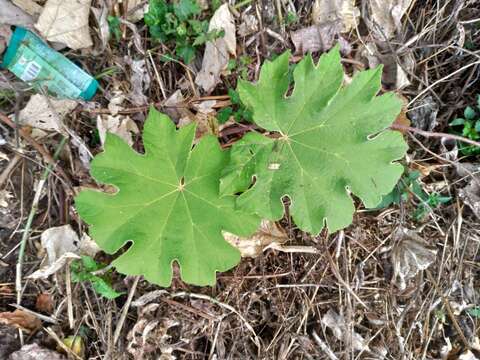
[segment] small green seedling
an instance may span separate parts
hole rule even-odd
[[[420,198],[421,202],[418,206],[413,215],[414,219],[418,221],[422,220],[434,209],[438,208],[440,205],[445,204],[451,201],[451,197],[441,195],[437,193],[432,193],[424,196]]]
[[[245,122],[252,123],[252,111],[247,108],[242,102],[240,98],[239,93],[233,89],[229,89],[228,92],[232,106],[226,107],[221,110],[217,113],[217,119],[220,124],[222,124],[229,120],[232,115],[234,120],[238,122]]]
[[[100,295],[108,299],[114,299],[118,297],[123,294],[118,292],[113,289],[109,281],[106,276],[99,276],[92,273],[105,267],[104,265],[96,263],[94,259],[89,256],[82,256],[80,260],[72,261],[71,268],[71,272],[72,282],[77,283],[86,281],[90,281],[94,290]]]
[[[218,30],[208,31],[208,20],[198,20],[198,18],[202,10],[195,0],[180,0],[171,4],[165,0],[149,0],[149,11],[145,14],[144,19],[149,28],[150,34],[154,40],[168,45],[175,44],[175,55],[180,58],[188,65],[195,57],[198,47],[219,37],[223,36],[224,32]]]
[[[424,191],[419,181],[420,173],[419,171],[410,171],[406,170],[404,174],[395,187],[390,193],[383,197],[381,203],[374,208],[377,209],[382,209],[387,208],[393,204],[398,205],[402,202],[406,202],[413,195],[415,199],[419,201],[420,203],[415,210],[412,217],[417,221],[421,221],[434,209],[439,207],[440,205],[448,203],[451,199],[451,197],[443,196],[435,192],[430,194]]]
[[[392,205],[400,205],[401,202],[407,201],[411,193],[415,194],[418,198],[422,198],[427,195],[422,188],[418,180],[420,176],[420,172],[415,170],[416,171],[410,171],[406,170],[402,177],[392,191],[388,194],[383,197],[381,202],[374,209],[382,209],[387,208]]]
[[[114,37],[117,42],[120,41],[122,33],[120,27],[120,21],[119,17],[110,15],[107,17],[107,21],[109,28],[110,34]]]
[[[457,118],[450,122],[451,132],[455,134],[460,135],[472,140],[480,140],[480,94],[477,97],[477,105],[473,107],[469,106],[465,108],[463,118]],[[458,144],[460,153],[465,156],[477,155],[480,154],[480,150],[477,146],[464,144],[463,142]]]

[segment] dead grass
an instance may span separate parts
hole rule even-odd
[[[50,293],[54,299],[56,324],[45,324],[59,337],[81,333],[85,336],[88,359],[130,359],[134,353],[139,358],[234,359],[456,359],[468,350],[478,350],[479,319],[467,310],[479,307],[479,257],[480,231],[478,220],[456,195],[472,177],[461,178],[457,173],[458,159],[445,159],[439,139],[419,138],[420,143],[410,140],[409,165],[436,168],[421,180],[425,187],[436,187],[453,198],[451,203],[435,209],[421,223],[413,220],[414,199],[382,211],[358,211],[352,225],[339,234],[312,237],[297,231],[287,217],[282,223],[291,236],[290,244],[310,246],[318,250],[319,254],[287,253],[271,250],[254,259],[245,259],[231,272],[219,274],[217,286],[202,288],[189,286],[176,279],[170,289],[160,289],[139,278],[114,276],[115,289],[126,294],[114,301],[108,301],[98,296],[88,283],[71,284],[63,271],[47,281],[24,282],[23,306],[34,310],[37,293]],[[475,1],[414,1],[402,23],[402,31],[396,39],[379,44],[384,52],[392,55],[408,74],[413,84],[400,92],[409,100],[407,115],[424,106],[419,102],[429,96],[438,106],[436,131],[445,131],[447,123],[480,93],[480,30],[477,25],[480,11]],[[15,266],[18,254],[18,245],[33,199],[35,184],[43,171],[45,157],[22,140],[22,151],[17,148],[14,132],[1,125],[0,134],[9,140],[4,150],[13,165],[7,170],[5,163],[0,163],[0,174],[5,176],[4,188],[14,195],[7,212],[0,216],[0,310],[11,311],[10,304],[15,302]],[[45,228],[70,223],[77,230],[86,230],[71,206],[75,187],[88,185],[91,180],[79,157],[78,148],[70,143],[60,157],[59,167],[67,176],[56,173],[47,180],[45,197],[40,201],[27,245],[24,273],[28,274],[37,269],[44,255],[39,244],[39,235]],[[94,140],[95,115],[108,111],[107,106],[114,90],[130,91],[130,69],[124,60],[135,51],[128,37],[119,44],[110,44],[101,56],[77,57],[91,73],[97,74],[113,66],[117,71],[100,79],[102,87],[93,110],[81,105],[66,120],[70,128],[83,139],[94,154],[100,150]],[[275,53],[291,47],[289,33],[276,23],[274,2],[262,1],[239,9],[255,16],[262,15],[260,31],[243,39],[239,46],[239,55],[249,54],[254,61],[248,68],[249,79],[257,78],[260,64]],[[415,230],[437,253],[435,260],[428,268],[407,281],[405,289],[398,289],[391,252],[402,242],[393,235],[400,227]],[[171,62],[149,69],[152,83],[146,95],[162,111],[166,97],[181,88],[187,100],[183,106],[191,109],[192,101],[203,99],[184,65]],[[345,63],[352,70],[358,65],[356,49],[373,38],[364,23],[346,37],[354,50]],[[309,26],[310,1],[294,1],[300,19],[286,30]],[[126,109],[141,128],[148,106],[132,106]],[[226,95],[228,87],[235,87],[237,74],[231,74],[211,95]],[[23,339],[55,347],[54,341],[42,329],[32,338]],[[224,133],[223,143],[231,143],[243,133],[242,127],[234,126]],[[60,140],[51,136],[41,145],[51,154]],[[159,56],[168,50],[162,44],[150,52],[157,65]],[[2,111],[9,114],[21,105],[13,99]],[[403,58],[413,57],[414,68],[405,67]],[[359,1],[363,16],[369,18],[365,1]],[[336,318],[336,326],[327,326],[328,315]],[[140,26],[139,34],[145,41],[148,29]],[[141,138],[136,138],[134,148],[141,150]],[[108,256],[98,260],[111,261]],[[286,5],[281,10],[285,15]]]

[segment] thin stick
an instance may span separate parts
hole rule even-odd
[[[470,144],[475,146],[480,147],[480,142],[475,141],[464,137],[452,134],[426,131],[419,129],[411,127],[398,124],[393,124],[389,127],[394,130],[405,131],[418,134],[424,137],[445,138],[451,139]]]
[[[56,160],[59,156],[61,151],[66,143],[67,138],[63,137],[53,156],[52,161],[47,167],[44,171],[40,180],[38,184],[32,204],[32,205],[22,237],[20,245],[18,260],[16,267],[16,280],[15,284],[17,295],[17,303],[19,306],[21,302],[22,290],[22,272],[23,262],[27,240],[28,240],[33,219],[37,211],[38,205],[41,195],[44,186],[47,180],[49,175],[53,168]]]
[[[113,344],[114,347],[120,336],[121,331],[123,327],[129,309],[134,295],[139,281],[140,280],[140,276],[136,276],[134,280],[133,284],[129,292],[129,294],[127,300],[124,305],[120,319],[114,333]]]

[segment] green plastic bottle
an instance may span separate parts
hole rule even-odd
[[[60,98],[79,99],[90,100],[96,93],[98,86],[98,82],[90,75],[63,55],[48,46],[45,42],[32,32],[22,27],[17,27],[14,32],[10,40],[2,62],[1,67],[9,70],[22,80],[30,84],[37,90],[43,89],[43,90],[53,94]]]

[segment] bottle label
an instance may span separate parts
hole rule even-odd
[[[17,27],[10,41],[5,55],[3,60],[2,67],[7,68],[24,81],[30,84],[37,90],[55,94],[61,98],[65,98],[76,99],[81,98],[87,100],[91,99],[94,95],[98,86],[98,82],[91,76],[64,56],[51,48],[33,33],[21,27]]]

